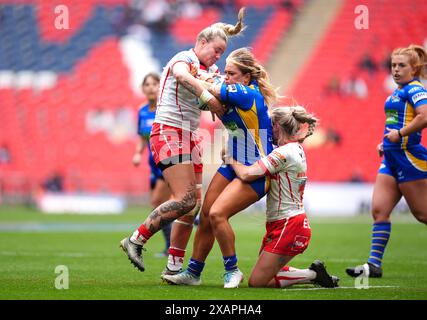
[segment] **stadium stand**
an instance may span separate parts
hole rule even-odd
[[[353,173],[358,173],[364,181],[373,182],[380,163],[375,147],[381,140],[384,128],[385,118],[383,109],[385,99],[390,93],[390,89],[387,85],[389,72],[387,60],[393,48],[407,46],[412,43],[423,44],[427,38],[423,26],[427,19],[427,2],[423,1],[410,2],[398,0],[382,1],[369,0],[362,3],[369,9],[368,29],[356,29],[355,24],[355,9],[361,2],[356,0],[346,0],[338,14],[331,23],[329,29],[312,53],[310,58],[285,94],[311,109],[321,120],[320,128],[307,145],[307,155],[310,170],[308,174],[312,180],[328,182],[339,181],[351,181]],[[327,135],[328,129],[340,138],[335,143]]]
[[[11,162],[0,164],[0,189],[9,194],[33,194],[52,172],[60,172],[64,177],[64,187],[67,192],[104,192],[137,195],[148,191],[148,168],[135,169],[131,163],[136,138],[135,129],[137,107],[145,100],[134,91],[129,83],[133,72],[125,60],[124,39],[130,36],[138,39],[159,67],[164,65],[175,52],[192,47],[195,36],[199,30],[215,21],[234,22],[238,3],[231,7],[222,1],[207,1],[198,15],[191,17],[183,14],[171,17],[166,24],[151,24],[141,21],[141,13],[126,0],[54,1],[1,0],[0,5],[0,143],[8,146],[11,158]],[[248,7],[246,20],[248,27],[245,36],[231,42],[226,54],[237,47],[252,46],[262,62],[268,60],[283,35],[289,27],[296,9],[303,5],[303,1],[268,1],[239,1]],[[54,10],[59,4],[69,9],[69,29],[57,29],[54,23],[59,13]],[[180,12],[177,7],[171,12]],[[222,59],[220,67],[225,67]]]

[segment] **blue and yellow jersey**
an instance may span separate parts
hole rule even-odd
[[[385,103],[386,123],[386,128],[394,129],[398,130],[409,124],[416,116],[415,109],[421,106],[427,104],[427,91],[419,80],[415,78],[408,83],[398,88],[387,98]],[[394,143],[385,138],[383,140],[383,146],[384,150],[391,149],[402,149],[404,150],[410,147],[420,144],[421,140],[421,131],[410,134],[410,135],[403,138],[401,142]],[[389,133],[385,128],[384,134]]]
[[[272,137],[272,124],[268,114],[268,108],[258,86],[257,82],[254,80],[247,86],[240,84],[234,84],[226,85],[224,82],[221,88],[221,99],[228,107],[228,111],[220,118],[229,133],[228,149],[231,156],[238,161],[246,165],[251,165],[261,158],[266,156],[273,150]]]
[[[141,106],[141,107],[138,114],[138,134],[148,141],[149,141],[152,126],[154,122],[155,114],[156,116],[156,111],[150,111],[149,104],[148,104]]]
[[[141,106],[141,107],[138,113],[138,126],[137,130],[139,135],[144,138],[147,142],[148,151],[149,155],[149,162],[152,172],[156,167],[155,162],[152,154],[149,142],[150,138],[151,129],[154,122],[155,114],[156,116],[156,111],[150,111],[149,104],[148,104]]]

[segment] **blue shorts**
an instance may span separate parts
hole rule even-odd
[[[252,188],[258,195],[259,199],[260,199],[269,191],[270,183],[270,178],[268,177],[262,177],[252,182],[248,183]],[[237,176],[231,165],[227,165],[223,164],[217,171],[219,173],[224,176],[227,180],[231,181],[235,178],[237,177]]]
[[[392,176],[400,183],[427,178],[427,150],[421,145],[417,145],[405,150],[400,149],[394,150],[384,150],[384,158],[382,162],[378,173],[385,174]]]

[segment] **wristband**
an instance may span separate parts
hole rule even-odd
[[[402,137],[403,139],[403,136],[400,131],[400,130],[399,128],[398,133],[401,139]]]
[[[201,94],[199,98],[200,102],[202,102],[202,104],[205,104],[214,97],[207,89],[204,89]]]

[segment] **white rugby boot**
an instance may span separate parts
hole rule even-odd
[[[243,281],[244,277],[243,273],[237,268],[237,269],[229,271],[226,271],[225,275],[224,273],[224,288],[238,288],[239,284]]]

